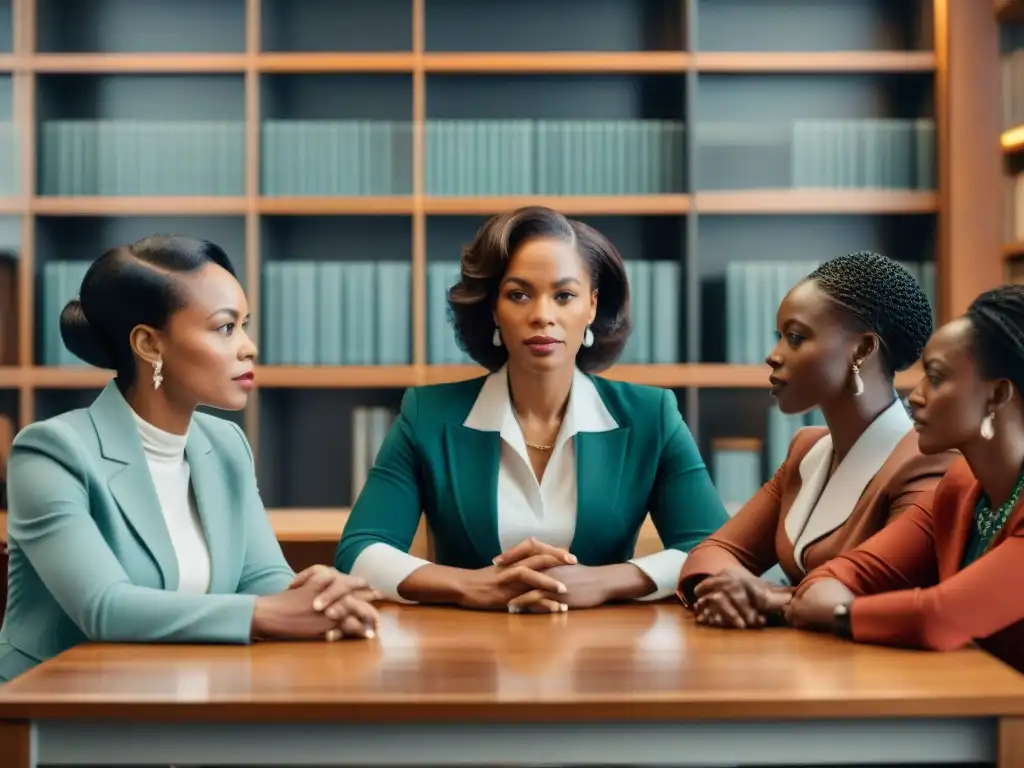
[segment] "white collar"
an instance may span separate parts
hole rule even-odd
[[[506,442],[526,457],[526,447],[524,438],[513,413],[508,388],[507,364],[486,378],[475,402],[463,423],[465,427],[481,431],[498,431]],[[568,402],[559,433],[556,439],[556,446],[562,444],[580,432],[602,432],[617,429],[619,425],[610,413],[591,379],[577,368],[575,369]]]
[[[138,427],[144,451],[148,456],[165,461],[177,461],[183,458],[188,440],[188,434],[182,435],[173,434],[159,428],[144,419],[132,409],[131,412]]]
[[[912,422],[902,401],[898,398],[873,421],[861,435],[830,479],[829,471],[833,455],[832,437],[826,433],[808,452],[799,465],[802,486],[786,517],[785,525],[787,536],[794,545],[794,558],[798,566],[804,570],[803,557],[806,547],[842,525],[848,520],[865,489],[895,448],[912,427]]]

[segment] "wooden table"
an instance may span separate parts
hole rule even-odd
[[[0,688],[0,753],[4,768],[33,768],[37,765],[202,764],[228,765],[523,764],[823,765],[832,762],[914,764],[997,760],[1000,768],[1024,766],[1024,677],[974,649],[945,654],[875,648],[785,629],[739,632],[698,627],[677,604],[611,607],[551,616],[516,616],[436,608],[385,606],[378,640],[253,646],[79,646]]]

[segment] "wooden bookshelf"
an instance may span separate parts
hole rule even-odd
[[[0,216],[14,219],[19,236],[19,344],[15,358],[0,365],[0,395],[10,390],[19,426],[84,403],[112,374],[83,367],[43,364],[41,308],[36,288],[46,264],[59,258],[87,259],[140,227],[186,229],[224,244],[243,273],[257,335],[265,323],[263,265],[292,259],[331,260],[337,251],[375,259],[390,247],[411,267],[409,360],[397,365],[259,365],[253,402],[239,418],[260,460],[260,483],[280,534],[299,541],[339,529],[347,480],[296,475],[319,465],[298,452],[306,432],[317,431],[317,453],[337,454],[338,475],[348,478],[350,418],[336,415],[365,402],[395,407],[406,387],[466,379],[483,373],[477,366],[431,362],[428,267],[436,260],[458,258],[458,249],[488,215],[529,203],[548,205],[598,225],[632,258],[678,261],[680,269],[678,354],[672,363],[616,365],[609,378],[673,389],[703,451],[714,437],[762,437],[767,369],[761,363],[728,364],[715,315],[725,263],[742,258],[826,257],[866,247],[937,265],[939,317],[954,317],[982,290],[1000,281],[1004,251],[991,223],[999,205],[984,148],[998,107],[998,91],[978,84],[995,82],[998,61],[987,50],[995,23],[993,9],[980,3],[925,0],[883,14],[874,0],[854,0],[866,23],[839,29],[827,4],[770,0],[737,25],[726,2],[700,4],[700,25],[692,24],[698,0],[623,0],[615,18],[589,14],[584,0],[546,4],[544,20],[506,0],[468,5],[464,12],[427,0],[389,0],[388,5],[340,4],[336,21],[280,0],[245,0],[208,18],[188,9],[152,18],[166,50],[138,51],[141,34],[116,12],[126,0],[94,0],[73,25],[62,23],[45,0],[13,0],[13,34],[7,53],[0,45],[0,72],[11,80],[11,118],[20,136],[21,193],[0,194]],[[433,120],[518,120],[669,120],[681,123],[683,181],[657,193],[609,194],[580,188],[568,194],[440,194],[431,176],[431,144],[425,127]],[[108,117],[175,117],[179,107],[185,117],[239,123],[247,145],[238,155],[242,178],[217,194],[56,194],[49,187],[45,123]],[[937,138],[933,184],[922,188],[790,187],[786,150],[758,145],[773,121],[790,123],[798,118],[934,118]],[[270,193],[264,120],[386,120],[410,124],[408,176],[391,193]],[[751,435],[718,434],[718,390],[740,403],[734,411]],[[700,125],[719,121],[742,129],[734,151],[697,136]],[[896,381],[905,392],[919,373],[910,370]],[[805,50],[825,35],[836,50]],[[595,50],[566,50],[583,39]],[[166,92],[178,98],[159,114]],[[474,16],[481,34],[466,33]]]

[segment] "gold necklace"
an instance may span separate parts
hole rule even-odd
[[[513,415],[520,429],[524,439],[524,441],[528,448],[546,452],[553,450],[555,444],[547,445],[543,445],[532,443],[527,439],[525,430],[518,416],[517,411],[513,403],[512,407]]]
[[[519,418],[512,394],[510,379],[507,383],[510,405],[515,421],[519,427],[525,443],[529,448],[545,452],[553,450],[555,444],[547,445],[542,445],[530,442],[527,438],[525,429]]]

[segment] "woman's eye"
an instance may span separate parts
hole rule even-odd
[[[791,346],[796,347],[803,341],[803,337],[795,333],[791,333],[787,335],[787,341]]]
[[[229,334],[233,331],[235,327],[235,323],[230,323],[223,325],[216,330],[222,333]]]
[[[570,292],[562,292],[558,294],[557,293],[556,298],[560,301],[566,301],[570,300],[576,296]]]
[[[509,298],[514,301],[519,301],[527,297],[525,295],[522,291],[511,291],[508,295]]]

